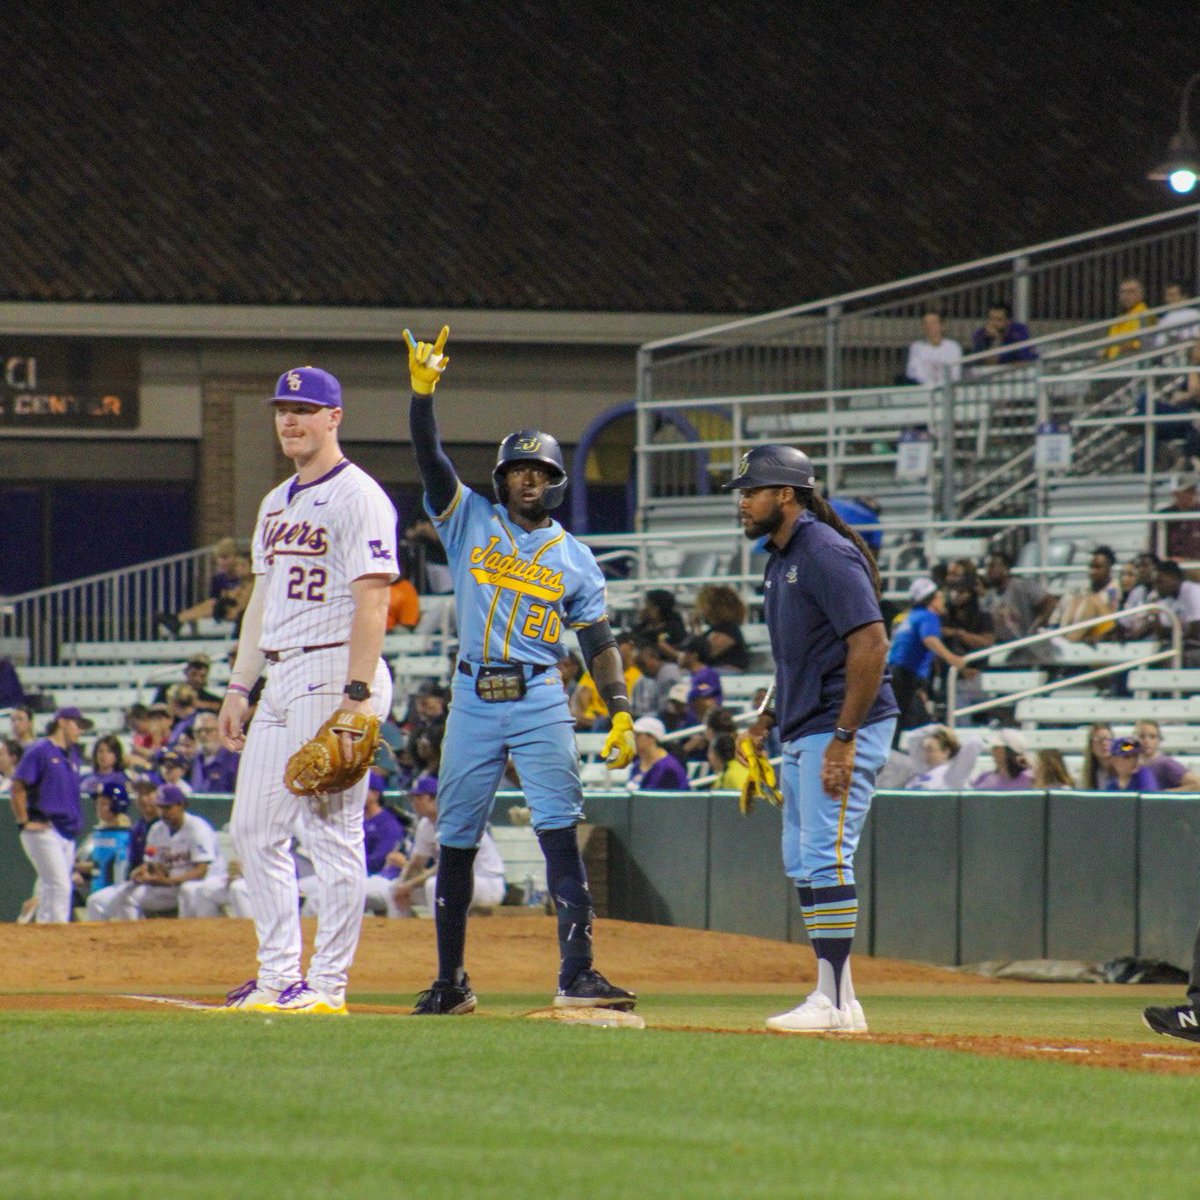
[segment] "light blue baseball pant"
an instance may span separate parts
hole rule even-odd
[[[785,873],[797,884],[820,888],[854,884],[854,858],[873,795],[877,774],[887,759],[897,719],[889,718],[858,730],[853,775],[848,795],[840,800],[827,795],[821,786],[820,775],[824,752],[833,736],[832,732],[811,734],[784,743],[781,773],[783,798],[782,855]]]
[[[466,849],[477,847],[487,823],[506,761],[511,752],[536,832],[571,827],[583,819],[582,786],[573,723],[559,671],[552,667],[535,675],[525,666],[526,695],[519,700],[488,704],[474,693],[474,680],[456,669],[439,770],[437,834],[439,845]]]

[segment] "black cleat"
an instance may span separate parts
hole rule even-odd
[[[621,1010],[632,1010],[637,1000],[636,994],[611,984],[602,974],[590,967],[579,972],[567,988],[559,988],[553,1003],[555,1007],[611,1008]]]
[[[435,980],[430,988],[419,994],[412,1015],[455,1015],[471,1013],[477,1006],[477,998],[470,986],[468,977],[464,974],[460,985],[455,985],[444,979]]]
[[[1200,1044],[1200,1012],[1190,1004],[1174,1007],[1147,1007],[1143,1013],[1143,1022],[1152,1031],[1161,1035],[1169,1036]]]

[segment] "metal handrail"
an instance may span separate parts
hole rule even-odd
[[[988,268],[1012,263],[1016,260],[1172,221],[1189,214],[1200,214],[1200,204],[1192,204],[1083,233],[1064,237],[879,285],[776,310],[771,312],[703,328],[690,333],[646,343],[642,351],[653,351],[702,340],[755,325],[796,316],[821,313],[835,305],[843,307],[850,303],[903,291]]]
[[[1175,668],[1181,665],[1183,636],[1181,623],[1177,615],[1162,601],[1152,601],[1141,605],[1047,630],[1018,639],[975,650],[961,657],[967,666],[1001,652],[1008,653],[1014,650],[1046,642],[1070,633],[1112,623],[1118,618],[1153,612],[1167,615],[1171,629],[1171,649],[1160,651],[1115,663],[1078,675],[1071,676],[959,709],[956,704],[959,668],[952,665],[947,673],[947,724],[953,727],[958,716],[1000,707],[1009,707],[1018,700],[1055,691],[1063,687],[1117,674],[1146,663],[1172,657]]]

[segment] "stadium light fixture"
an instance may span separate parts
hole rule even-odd
[[[1200,71],[1190,77],[1184,85],[1181,100],[1178,130],[1169,143],[1166,159],[1149,173],[1148,179],[1165,182],[1178,194],[1189,194],[1200,180],[1200,149],[1191,130],[1189,120],[1189,106],[1193,89],[1200,80]]]

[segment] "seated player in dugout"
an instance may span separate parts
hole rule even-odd
[[[444,326],[434,344],[417,343],[406,329],[411,381],[410,424],[413,447],[425,490],[424,502],[447,552],[457,606],[460,646],[439,774],[437,840],[440,847],[435,908],[439,976],[417,1001],[417,1015],[472,1012],[477,1003],[463,965],[467,916],[472,897],[473,865],[510,752],[518,770],[546,866],[548,887],[557,909],[560,964],[555,1006],[567,1008],[632,1008],[637,998],[593,969],[593,906],[575,830],[584,813],[573,722],[562,678],[557,669],[564,621],[576,630],[587,667],[613,720],[603,751],[613,766],[627,766],[635,753],[633,725],[622,660],[607,621],[604,577],[591,552],[548,515],[566,497],[567,477],[557,440],[539,430],[525,429],[509,435],[500,444],[493,480],[496,502],[464,486],[442,448],[431,399],[449,360],[443,353],[450,329]]]

